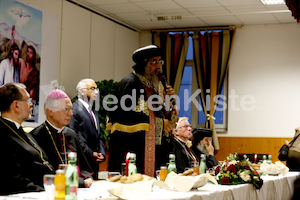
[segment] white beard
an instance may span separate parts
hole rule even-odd
[[[150,81],[157,90],[159,89],[159,82],[160,82],[158,78],[155,74],[151,75],[149,73],[150,69],[146,66],[145,68],[145,72],[144,75],[146,79]]]
[[[198,144],[196,147],[198,150],[207,156],[209,155],[204,144],[201,142],[199,143]]]

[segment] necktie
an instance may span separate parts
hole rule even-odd
[[[93,121],[96,128],[97,130],[97,125],[93,114],[91,109],[89,109],[89,112],[91,116]]]

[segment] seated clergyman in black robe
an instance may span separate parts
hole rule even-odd
[[[21,125],[29,116],[29,112],[32,105],[30,97],[24,85],[19,83],[8,83],[0,88],[0,110],[1,114],[0,121],[0,156],[1,160],[0,169],[1,173],[0,190],[0,195],[6,195],[15,193],[30,192],[36,192],[43,191],[43,174],[55,173],[54,169],[48,161],[47,155],[45,153],[30,134],[25,133]]]
[[[49,159],[49,161],[55,169],[58,169],[59,164],[67,164],[68,162],[67,155],[68,157],[68,152],[77,152],[77,164],[80,170],[79,176],[79,187],[89,187],[93,182],[92,175],[92,171],[81,148],[77,134],[71,129],[66,126],[70,121],[72,114],[72,104],[70,98],[63,91],[56,89],[51,92],[47,97],[44,105],[46,116],[46,121],[42,124],[30,132],[39,144],[45,151]]]
[[[205,154],[206,158],[206,162],[207,168],[212,168],[217,165],[219,164],[214,156],[214,148],[212,144],[212,133],[211,129],[205,128],[197,128],[195,129],[194,129],[192,133],[193,133],[192,147],[191,148],[199,160],[200,160],[200,156],[201,154]]]
[[[192,128],[189,122],[187,117],[180,117],[176,127],[174,130],[174,148],[173,150],[175,154],[175,161],[177,169],[177,172],[181,173],[185,171],[188,168],[192,168],[193,166],[193,162],[198,162],[199,164],[199,159],[195,156],[194,152],[190,149],[189,144],[190,140],[192,136]]]

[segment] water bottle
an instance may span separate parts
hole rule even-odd
[[[175,173],[177,173],[177,170],[175,162],[175,154],[170,154],[169,157],[169,161],[168,170],[167,168],[168,173],[172,172],[173,171]]]
[[[272,155],[268,155],[268,159],[267,162],[268,164],[272,164]]]
[[[66,195],[65,200],[77,200],[77,192],[79,183],[78,178],[78,170],[76,165],[77,159],[77,153],[73,152],[70,152],[68,155],[68,167],[67,167],[65,175],[66,179]]]
[[[56,174],[54,179],[55,191],[54,199],[57,200],[65,200],[65,194],[66,180],[64,172],[64,170],[58,169],[60,170],[56,170]]]
[[[206,158],[205,154],[201,154],[200,158],[201,158],[200,166],[199,170],[199,174],[203,174],[206,173],[207,166],[206,163]]]
[[[263,155],[263,159],[262,157],[263,161],[267,160],[267,159],[266,155]]]
[[[136,160],[136,155],[135,153],[131,153],[129,158],[128,171],[128,175],[135,174],[137,173]]]

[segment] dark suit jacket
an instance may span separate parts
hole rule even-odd
[[[93,111],[96,119],[95,119],[97,124],[99,125],[97,130],[94,124],[92,117],[89,112],[85,109],[84,105],[78,100],[76,100],[73,104],[74,109],[73,111],[73,115],[70,122],[68,126],[75,131],[78,135],[82,148],[88,159],[91,159],[92,157],[93,152],[103,153],[101,154],[105,155],[104,144],[101,137],[100,132],[100,127],[98,113],[95,111]]]
[[[70,122],[68,126],[76,132],[79,138],[80,144],[86,157],[94,170],[99,169],[99,164],[94,162],[92,158],[93,152],[96,152],[100,153],[105,156],[105,153],[104,144],[101,137],[100,132],[100,127],[98,113],[95,111],[93,111],[96,119],[95,118],[97,125],[98,123],[98,128],[97,130],[95,126],[92,117],[81,102],[77,99],[73,104],[74,109],[73,111],[73,115]]]
[[[14,123],[0,117],[0,157],[1,161],[0,168],[1,175],[0,188],[0,195],[24,192],[43,191],[43,175],[47,173],[55,173],[51,164],[52,171],[45,165],[39,155],[39,151],[31,146],[29,145],[33,145],[28,138],[29,138],[37,144],[37,142],[32,138],[30,134],[26,133],[22,130],[18,130]],[[44,159],[48,161],[48,159],[44,151],[40,148],[42,150]],[[13,130],[21,137],[19,137],[11,130]],[[3,124],[4,121],[7,125]]]
[[[32,135],[39,144],[45,151],[49,159],[49,161],[56,170],[61,162],[49,133],[45,126],[46,123],[48,128],[52,135],[53,139],[60,154],[65,163],[68,162],[64,159],[65,157],[61,140],[58,133],[56,129],[55,129],[50,125],[46,122],[45,123],[42,124],[31,131]],[[63,132],[65,136],[66,142],[66,152],[77,152],[77,165],[79,166],[80,170],[79,186],[84,188],[84,179],[91,178],[92,174],[92,170],[82,150],[77,136],[75,132],[71,129],[65,126],[62,132]]]
[[[185,168],[190,168],[191,166],[191,161],[193,161],[186,153],[186,151],[184,147],[183,148],[184,144],[182,141],[175,139],[174,140],[174,148],[173,150],[175,154],[175,159],[177,170],[180,173],[184,172]],[[194,152],[191,149],[191,153],[195,156]]]

